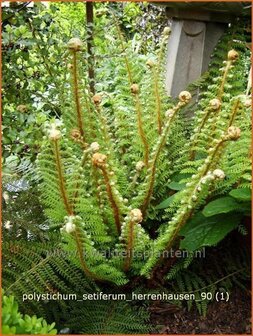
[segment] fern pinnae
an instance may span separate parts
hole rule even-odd
[[[148,164],[149,156],[149,146],[147,138],[145,132],[144,132],[142,116],[142,108],[140,100],[139,91],[139,85],[135,84],[133,79],[132,72],[128,58],[126,54],[125,53],[124,58],[126,67],[128,75],[128,79],[130,84],[130,88],[133,96],[135,108],[137,116],[137,122],[138,130],[143,147],[144,153],[144,161],[146,165]],[[114,20],[116,25],[117,31],[119,38],[122,50],[124,50],[124,46],[125,42],[118,23],[116,18],[114,15]]]
[[[148,274],[152,268],[163,260],[163,255],[159,256],[160,251],[168,250],[171,248],[178,235],[179,231],[186,222],[191,216],[193,214],[194,210],[203,199],[203,192],[208,188],[207,184],[216,179],[223,179],[225,176],[224,172],[219,170],[209,171],[219,162],[225,143],[230,140],[238,140],[240,136],[240,128],[232,126],[228,128],[226,135],[225,133],[220,140],[214,140],[213,146],[209,152],[209,155],[202,166],[200,166],[197,174],[192,176],[192,182],[189,182],[182,195],[181,205],[177,210],[174,216],[169,222],[165,232],[155,241],[155,249],[158,253],[154,253],[143,268],[141,274]]]
[[[159,90],[158,75],[158,71],[157,71],[154,63],[152,60],[148,60],[146,64],[149,66],[152,72],[153,76],[152,76],[154,88],[154,93],[156,105],[156,109],[157,121],[158,134],[161,134],[162,130],[161,111],[161,99]]]
[[[180,101],[174,108],[167,111],[167,116],[168,120],[165,125],[163,129],[162,133],[158,139],[157,143],[152,156],[149,163],[148,168],[146,179],[146,190],[144,198],[142,201],[141,209],[145,219],[147,209],[149,205],[153,191],[154,187],[157,161],[162,150],[166,142],[166,138],[170,130],[172,124],[178,111],[189,102],[191,96],[189,92],[182,91],[179,96]]]
[[[133,84],[131,87],[131,91],[133,95],[134,98],[137,115],[137,122],[139,135],[143,145],[144,153],[144,161],[146,166],[148,165],[149,155],[149,146],[146,135],[144,131],[143,125],[142,114],[142,109],[139,94],[139,87],[137,84]]]
[[[230,114],[231,116],[229,120],[229,122],[228,127],[232,126],[234,123],[236,116],[237,113],[240,107],[241,102],[240,98],[236,98],[232,107],[232,110]]]
[[[80,165],[75,179],[76,182],[74,186],[74,191],[72,197],[71,197],[74,208],[75,207],[77,202],[78,202],[78,198],[79,196],[81,183],[80,182],[82,173],[85,165],[91,152],[99,149],[99,147],[97,143],[93,143],[89,148],[84,150]]]
[[[77,248],[77,250],[82,268],[83,269],[85,274],[92,279],[96,281],[97,280],[103,280],[98,277],[98,276],[91,272],[87,266],[86,262],[84,258],[84,253],[82,245],[83,245],[81,240],[80,238],[81,232],[79,228],[77,228],[74,232],[75,239]]]
[[[72,205],[70,203],[68,198],[66,189],[65,184],[64,173],[63,175],[62,164],[60,155],[58,139],[52,139],[53,143],[54,151],[55,158],[57,171],[59,180],[59,186],[64,204],[65,208],[67,212],[70,216],[73,215]]]
[[[164,54],[164,50],[166,46],[168,39],[171,33],[171,29],[169,27],[165,27],[162,33],[162,38],[159,50],[158,62],[157,67],[157,72],[158,74],[162,73],[161,68],[162,61]]]
[[[96,168],[101,170],[104,180],[107,192],[108,198],[110,202],[114,217],[116,228],[119,235],[121,231],[121,222],[123,213],[126,211],[126,207],[124,203],[123,198],[120,194],[118,190],[114,187],[115,182],[111,180],[111,176],[109,172],[108,171],[107,156],[103,154],[99,153],[95,153],[92,158],[92,162],[94,166]]]
[[[98,279],[89,269],[84,259],[84,253],[82,241],[80,239],[80,234],[81,234],[80,230],[73,221],[75,221],[76,216],[73,210],[73,204],[71,204],[67,193],[65,179],[61,159],[59,143],[59,139],[61,138],[61,131],[53,124],[52,127],[49,131],[49,139],[52,143],[54,151],[54,159],[55,159],[58,178],[59,187],[64,205],[66,210],[68,214],[67,218],[67,222],[64,228],[69,234],[73,234],[75,238],[76,244],[77,249],[80,260],[81,265],[84,272],[88,277],[92,277]]]
[[[125,53],[125,43],[123,35],[120,28],[119,24],[115,15],[113,14],[112,13],[114,21],[116,28],[120,43],[121,47],[121,51],[125,54],[124,55],[123,57],[125,62],[128,78],[130,86],[131,85],[134,83],[131,69],[129,61],[127,55]]]
[[[36,269],[42,266],[47,263],[50,257],[50,256],[46,258],[40,260],[40,262],[36,264],[31,268],[30,267],[29,271],[24,274],[21,274],[20,277],[7,288],[6,289],[7,292],[11,292],[12,288],[18,285],[24,278],[25,277],[29,276],[29,274],[34,274],[32,273],[36,272]]]
[[[104,148],[107,152],[111,154],[113,152],[112,147],[112,142],[109,130],[108,123],[106,116],[103,110],[103,106],[101,106],[102,96],[103,95],[97,94],[95,95],[94,95],[92,99],[95,106],[96,115],[100,125],[101,136],[102,138],[102,143],[104,144]]]
[[[206,123],[206,122],[210,116],[216,109],[216,106],[214,109],[213,105],[211,108],[209,105],[203,113],[203,117],[200,123],[196,128],[194,131],[194,133],[192,136],[192,140],[190,145],[186,147],[192,148],[192,149],[189,154],[189,158],[190,160],[194,160],[196,152],[196,146],[197,146],[199,141],[202,141],[198,138],[200,137],[204,127],[205,127]],[[218,99],[216,102],[215,101],[217,107],[219,108],[220,102]],[[215,100],[214,98],[213,102]]]

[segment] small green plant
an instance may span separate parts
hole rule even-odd
[[[55,335],[58,330],[54,329],[55,323],[48,325],[46,321],[42,318],[39,318],[35,315],[31,316],[27,315],[24,315],[19,312],[18,304],[15,300],[14,296],[8,296],[2,295],[2,334],[29,334],[34,335],[38,334],[49,335]]]

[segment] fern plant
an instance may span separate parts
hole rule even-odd
[[[186,124],[192,93],[183,90],[176,101],[165,95],[163,76],[164,50],[171,29],[165,28],[160,45],[153,55],[138,57],[135,49],[125,41],[115,18],[115,30],[117,37],[107,50],[119,53],[118,63],[115,67],[115,82],[102,82],[103,70],[107,60],[97,67],[97,78],[101,79],[95,95],[90,93],[83,43],[79,38],[72,38],[67,44],[68,62],[66,69],[69,80],[65,87],[62,118],[49,121],[45,126],[45,133],[37,160],[40,193],[46,216],[50,219],[50,230],[57,235],[57,243],[48,250],[56,249],[60,254],[45,256],[46,249],[41,248],[33,254],[34,260],[29,264],[25,255],[15,252],[10,263],[13,267],[7,277],[6,288],[20,297],[26,286],[30,290],[34,287],[40,292],[50,289],[60,292],[68,292],[75,287],[77,293],[90,292],[105,288],[113,291],[124,290],[139,281],[147,282],[151,287],[175,277],[181,266],[165,255],[172,249],[185,249],[192,252],[201,247],[215,245],[230,231],[240,225],[242,216],[235,216],[231,222],[216,212],[206,224],[207,232],[213,224],[213,236],[203,235],[196,238],[197,243],[192,246],[189,241],[206,212],[202,212],[209,202],[235,189],[249,190],[250,154],[250,115],[251,99],[246,88],[250,59],[246,44],[244,28],[232,25],[215,52],[209,73],[202,84],[203,94],[194,117]],[[117,309],[110,305],[106,313],[101,314],[99,322],[95,327],[90,322],[90,305],[80,307],[75,303],[80,309],[81,315],[87,317],[87,325],[83,320],[78,328],[84,333],[104,333],[131,332],[130,315],[134,331],[138,333],[147,331],[144,326],[147,316],[140,309],[141,323],[134,319],[132,310],[123,303],[117,303]],[[74,325],[81,320],[73,316],[73,303],[68,303],[67,309],[64,302],[56,307],[72,318],[69,323],[65,321],[64,325]],[[122,309],[126,311],[126,320],[121,321],[116,313]],[[105,322],[112,313],[116,317],[107,326]],[[235,212],[240,208],[240,200],[237,196]],[[21,276],[16,277],[16,267],[20,267]],[[105,307],[103,302],[97,305],[101,312]],[[184,265],[188,266],[192,260],[190,256]],[[223,229],[217,228],[217,221]],[[28,276],[27,282],[22,281]]]
[[[189,143],[181,152],[171,140],[179,129],[180,111],[186,107],[192,96],[188,91],[180,92],[179,101],[174,104],[163,99],[161,73],[160,67],[162,62],[163,46],[168,35],[168,29],[165,29],[161,50],[156,60],[147,60],[146,64],[147,68],[146,72],[142,69],[137,73],[133,72],[130,58],[125,51],[123,55],[128,82],[121,89],[124,93],[124,105],[118,94],[112,95],[103,103],[106,92],[98,93],[92,97],[87,86],[88,79],[81,76],[80,63],[82,43],[78,38],[71,39],[68,44],[70,59],[69,64],[73,107],[68,109],[59,123],[54,122],[48,125],[48,134],[44,139],[43,147],[38,157],[39,170],[42,178],[41,189],[47,213],[54,223],[62,226],[61,230],[66,250],[77,251],[78,257],[71,261],[82,268],[85,275],[96,281],[109,281],[121,285],[129,281],[129,277],[139,274],[150,277],[153,270],[164,260],[161,256],[164,251],[173,247],[181,229],[200,207],[205,203],[208,196],[221,185],[226,173],[220,169],[232,146],[231,142],[236,141],[250,130],[248,97],[237,89],[231,91],[231,81],[241,68],[238,52],[233,49],[229,50],[225,64],[200,103],[201,111],[196,113]],[[161,187],[161,182],[166,184],[177,171],[189,176],[184,179],[186,186],[175,198],[166,218],[167,222],[161,226],[159,235],[155,240],[150,237],[147,224],[152,215],[152,205],[157,202],[157,190],[166,194],[170,191],[169,185]],[[104,257],[102,253],[106,247],[118,254],[110,258]],[[148,259],[137,257],[148,250],[153,250]],[[135,80],[143,72],[143,86]],[[124,39],[119,30],[120,44],[124,47]],[[147,76],[152,77],[148,82]],[[153,101],[149,104],[150,96]]]

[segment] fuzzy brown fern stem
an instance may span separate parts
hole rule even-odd
[[[171,128],[171,126],[176,116],[178,111],[189,102],[191,96],[189,92],[183,91],[179,96],[181,101],[172,109],[166,112],[166,116],[168,119],[165,125],[162,133],[158,140],[154,153],[149,163],[148,167],[147,184],[148,185],[145,197],[141,206],[141,209],[144,219],[152,196],[154,187],[156,170],[157,162],[161,152],[165,145],[167,136]]]
[[[221,104],[215,115],[215,119],[213,125],[215,125],[215,122],[217,119],[221,110],[222,104],[222,100],[224,93],[224,88],[227,81],[228,74],[232,67],[233,67],[233,63],[238,59],[239,55],[236,50],[235,52],[233,49],[228,52],[227,57],[226,65],[224,71],[220,86],[218,91],[217,98],[221,103]]]
[[[101,107],[102,96],[98,94],[95,94],[92,99],[94,103],[95,107],[96,114],[98,118],[100,124],[100,128],[102,132],[102,136],[106,145],[108,150],[112,149],[111,146],[111,138],[109,134],[108,123],[107,125],[107,120],[103,112],[102,105]]]
[[[79,93],[79,81],[78,77],[77,60],[77,54],[74,50],[74,52],[72,52],[72,61],[73,66],[72,70],[73,76],[73,91],[75,102],[76,109],[77,115],[77,119],[78,127],[83,138],[84,136],[84,132],[82,116],[81,109],[81,105]]]
[[[135,225],[143,220],[142,212],[138,209],[132,209],[129,215],[128,231],[127,237],[126,256],[124,264],[124,271],[127,272],[130,268],[133,256],[133,252],[135,236],[136,235],[135,230]]]
[[[132,91],[134,97],[135,107],[137,115],[137,121],[139,134],[144,148],[144,160],[146,165],[147,165],[149,157],[149,145],[143,128],[142,115],[140,99],[139,94],[139,89],[138,85],[134,83],[134,82],[130,65],[128,58],[126,54],[124,54],[124,59],[127,71],[128,77],[129,82],[131,87],[131,93]],[[125,48],[124,36],[123,38],[123,36],[116,18],[114,15],[114,19],[119,39],[121,46],[123,52]]]
[[[77,248],[77,250],[81,266],[84,272],[87,276],[95,281],[99,281],[103,279],[100,278],[92,272],[89,269],[84,258],[84,254],[83,245],[80,236],[80,230],[81,229],[77,228],[76,229],[74,232],[74,236]]]
[[[84,150],[82,159],[80,164],[79,171],[79,172],[76,177],[77,182],[76,182],[74,190],[76,190],[75,191],[72,198],[72,201],[74,208],[76,204],[76,202],[78,199],[79,194],[80,182],[79,182],[84,166],[87,161],[87,159],[89,155],[94,149],[94,147],[96,151],[97,150],[99,149],[99,145],[96,143],[92,143],[88,149]],[[81,169],[81,173],[80,171]]]
[[[129,269],[131,264],[133,254],[134,236],[134,224],[136,224],[132,221],[130,221],[129,225],[129,229],[127,245],[126,252],[126,257],[124,265],[124,270],[126,273]]]
[[[199,139],[199,137],[206,123],[210,116],[210,114],[215,113],[219,110],[221,105],[221,101],[220,100],[215,98],[216,99],[212,99],[209,103],[209,106],[205,109],[204,113],[204,117],[202,119],[200,124],[197,128],[195,132],[193,140],[190,146],[192,149],[189,154],[189,158],[190,160],[194,160],[196,152],[194,148],[197,144]]]
[[[59,187],[60,191],[64,204],[65,208],[69,216],[73,215],[73,210],[68,198],[66,189],[64,176],[62,168],[62,164],[60,155],[58,139],[55,139],[53,142],[54,153],[56,165],[56,167],[59,183]]]
[[[226,63],[226,64],[223,75],[220,87],[218,93],[217,98],[220,100],[222,100],[222,97],[224,93],[224,87],[226,83],[228,74],[230,69],[231,69],[232,64],[235,59],[231,60],[233,59],[228,59]],[[237,59],[237,56],[236,57]]]
[[[96,196],[97,203],[99,207],[102,218],[104,224],[108,225],[108,219],[105,213],[103,204],[103,200],[100,194],[100,190],[101,186],[98,182],[99,178],[99,173],[95,167],[92,167],[92,177],[94,182],[95,188],[95,198]]]
[[[103,166],[102,171],[106,186],[107,193],[110,201],[113,212],[115,222],[118,234],[120,234],[121,230],[121,218],[120,211],[114,197],[110,183],[110,181],[106,170]]]
[[[75,240],[80,261],[83,270],[86,275],[94,279],[98,278],[92,273],[90,271],[84,259],[84,252],[82,243],[79,236],[80,232],[79,233],[79,228],[72,229],[73,228],[72,223],[72,218],[75,218],[75,214],[68,198],[62,165],[59,144],[59,140],[61,136],[61,132],[57,129],[53,127],[49,134],[49,138],[53,143],[53,147],[55,159],[57,175],[58,175],[59,185],[60,190],[64,205],[70,219],[71,217],[71,222],[69,223],[72,227],[71,228],[70,233],[74,235]]]
[[[146,135],[145,134],[143,126],[142,114],[142,110],[140,101],[139,92],[139,87],[137,84],[133,84],[131,87],[131,91],[134,97],[136,110],[137,114],[137,122],[139,135],[143,145],[144,151],[144,161],[146,166],[148,165],[149,155],[149,146]]]
[[[228,73],[232,63],[230,62],[231,61],[227,62],[224,72],[221,83],[218,93],[217,97],[221,100],[224,92],[224,88],[226,81]]]
[[[143,170],[145,166],[145,163],[143,161],[139,161],[137,162],[135,167],[136,171],[133,177],[132,176],[132,181],[129,185],[128,190],[131,191],[135,189],[137,182],[138,178],[140,177],[141,173]]]
[[[171,29],[169,27],[165,27],[162,34],[162,38],[159,52],[157,68],[157,73],[160,74],[161,72],[161,66],[164,53],[168,39],[171,33]]]
[[[232,109],[231,116],[229,122],[228,127],[232,126],[234,122],[238,111],[241,105],[241,101],[240,98],[237,98],[234,102]]]
[[[95,153],[92,158],[92,162],[94,166],[100,169],[103,175],[104,180],[109,201],[112,209],[117,232],[119,235],[121,232],[121,224],[122,214],[126,209],[125,205],[123,203],[123,199],[119,194],[118,190],[116,190],[114,186],[114,182],[110,180],[110,176],[107,170],[107,156],[103,154],[99,153]]]
[[[68,48],[72,56],[72,62],[71,66],[73,81],[73,93],[75,102],[77,118],[77,123],[82,137],[84,138],[84,130],[82,116],[81,107],[81,103],[79,93],[79,85],[78,70],[77,57],[78,53],[82,50],[82,41],[78,38],[73,38],[69,40],[68,44]]]

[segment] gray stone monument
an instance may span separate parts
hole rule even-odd
[[[166,14],[172,21],[172,32],[168,43],[168,47],[166,71],[166,87],[168,94],[173,97],[177,96],[179,92],[186,88],[190,83],[196,80],[207,70],[211,55],[218,41],[228,24],[240,16],[249,16],[251,12],[251,2],[164,2],[158,4],[166,7]]]

